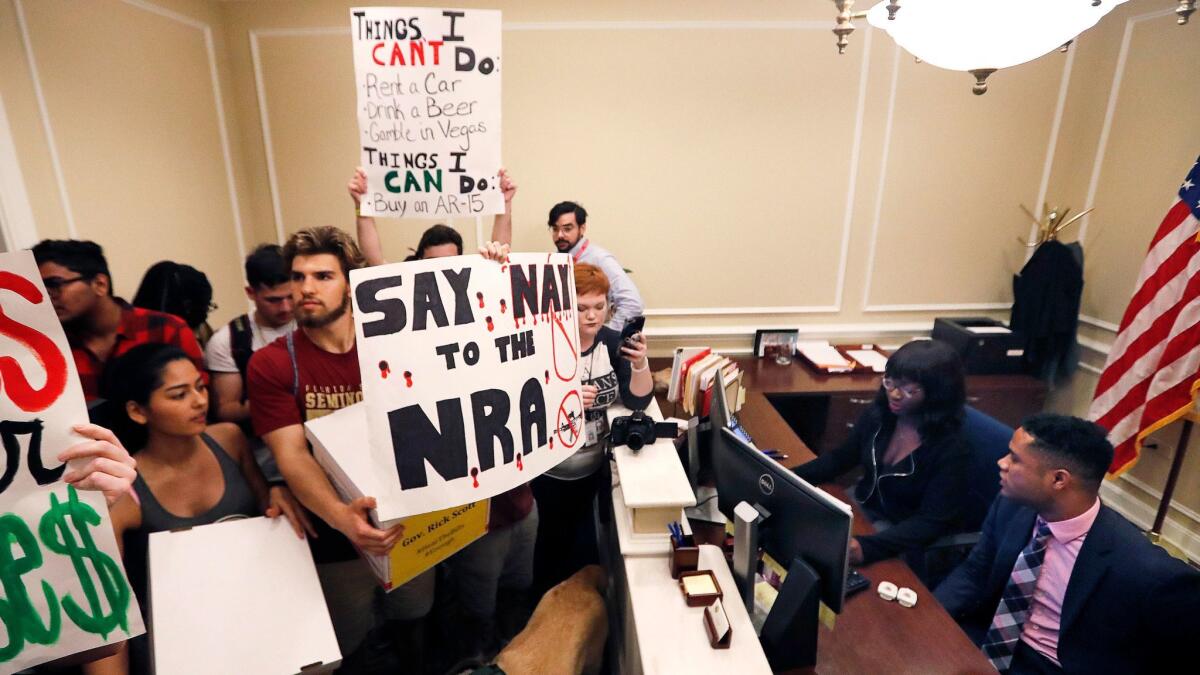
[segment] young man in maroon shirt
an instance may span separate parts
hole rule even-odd
[[[348,664],[380,657],[387,659],[387,643],[392,642],[410,666],[420,662],[423,621],[433,602],[434,574],[432,569],[385,595],[364,561],[355,553],[355,547],[369,554],[386,555],[404,532],[401,525],[383,531],[371,525],[368,514],[375,504],[371,496],[344,503],[311,453],[302,423],[362,400],[362,391],[350,297],[349,271],[363,265],[363,257],[350,235],[334,227],[317,227],[295,233],[284,246],[284,256],[291,273],[297,330],[254,353],[249,363],[247,379],[251,415],[255,430],[266,442],[291,490],[312,515],[315,536],[309,540],[340,646]]]

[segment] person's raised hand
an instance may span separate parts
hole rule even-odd
[[[509,175],[506,169],[502,168],[498,171],[499,187],[502,192],[506,204],[510,204],[517,190],[517,185]]]
[[[479,255],[486,259],[502,263],[507,262],[510,249],[509,245],[493,241],[489,241],[478,249]]]
[[[365,170],[361,167],[357,167],[354,175],[348,183],[347,188],[351,198],[357,207],[361,204],[361,200],[367,189],[367,180]]]
[[[88,439],[72,445],[59,454],[57,459],[62,462],[74,460],[86,460],[81,466],[67,469],[61,478],[78,489],[103,491],[109,506],[129,491],[136,476],[136,462],[113,433],[109,429],[92,424],[83,424],[73,427],[74,432]]]

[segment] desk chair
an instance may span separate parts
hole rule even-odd
[[[972,461],[968,476],[968,505],[964,515],[962,533],[943,536],[925,548],[917,566],[917,572],[928,587],[933,588],[960,562],[968,555],[972,547],[979,541],[982,524],[992,503],[999,491],[999,477],[998,460],[1006,454],[1014,430],[979,410],[966,405],[963,426],[963,434],[972,447]]]

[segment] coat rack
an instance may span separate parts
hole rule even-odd
[[[1070,207],[1060,207],[1050,208],[1047,204],[1043,205],[1044,218],[1040,220],[1027,208],[1022,204],[1020,208],[1038,229],[1034,240],[1029,242],[1017,237],[1018,241],[1028,248],[1035,248],[1048,241],[1057,239],[1060,232],[1094,210],[1094,208],[1089,208],[1067,220],[1067,215],[1070,211]]]

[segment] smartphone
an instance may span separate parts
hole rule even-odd
[[[630,345],[633,337],[642,332],[645,322],[645,316],[636,316],[626,321],[621,333],[621,339],[623,344]]]

